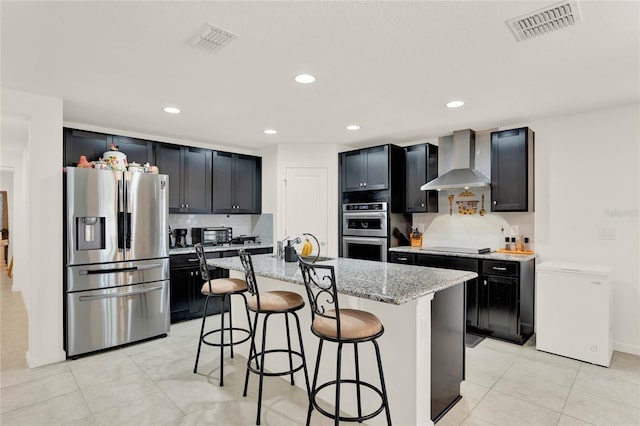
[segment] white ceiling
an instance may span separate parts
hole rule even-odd
[[[580,2],[583,21],[572,28],[517,43],[504,21],[555,3],[551,1],[335,2],[298,1],[220,2],[13,2],[1,1],[1,86],[64,99],[64,121],[206,143],[255,148],[277,143],[334,143],[346,145],[412,141],[445,134],[460,128],[484,129],[541,117],[640,101],[640,2]],[[207,21],[237,34],[238,38],[212,55],[192,47],[189,43]],[[308,86],[295,83],[293,77],[302,71],[316,76],[317,82]],[[443,104],[458,98],[467,103],[456,111],[445,108]],[[172,116],[161,111],[168,104],[180,107],[184,113]],[[344,127],[355,122],[363,129],[353,132]],[[265,128],[275,128],[280,133],[270,136],[262,133]]]

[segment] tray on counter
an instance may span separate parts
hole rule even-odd
[[[514,254],[531,255],[535,253],[534,251],[528,250],[508,250],[500,248],[496,250],[497,253],[508,254]]]

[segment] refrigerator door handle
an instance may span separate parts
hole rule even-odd
[[[134,271],[141,269],[142,268],[136,267],[128,267],[126,268],[115,268],[103,269],[91,270],[79,271],[79,275],[92,275],[103,274],[114,273]]]
[[[163,289],[163,285],[159,285],[142,290],[132,291],[124,293],[109,294],[89,296],[80,296],[78,301],[86,301],[104,299],[115,298],[119,298],[132,296],[139,295]]]

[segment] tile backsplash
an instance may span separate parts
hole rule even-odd
[[[169,214],[169,225],[172,229],[179,228],[185,228],[189,230],[194,227],[211,227],[224,226],[233,228],[233,236],[246,235],[256,235],[260,236],[261,242],[265,244],[273,244],[273,214],[249,215],[221,215]],[[190,230],[187,234],[187,243],[191,244]]]

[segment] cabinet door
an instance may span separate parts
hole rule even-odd
[[[518,295],[518,283],[517,279],[491,276],[482,276],[483,289],[484,289],[480,306],[482,314],[479,317],[479,327],[491,331],[490,333],[505,336],[516,336],[519,334],[518,325],[518,308],[519,304]]]
[[[171,323],[189,318],[191,291],[191,274],[193,269],[189,268],[184,268],[174,269],[172,268],[170,272],[170,315]]]
[[[522,128],[491,133],[491,183],[492,211],[527,211],[529,207],[528,203],[529,195],[529,169],[528,128]]]
[[[212,178],[212,170],[211,161],[212,151],[205,149],[189,147],[184,147],[184,164],[183,168],[184,174],[184,184],[183,182],[184,194],[183,199],[187,213],[211,213],[212,203],[211,204],[212,190],[211,186]]]
[[[213,209],[213,213],[234,213],[233,208],[234,203],[233,194],[233,154],[219,151],[213,151],[213,195],[212,199]]]
[[[364,178],[363,174],[364,166],[364,161],[365,155],[363,151],[359,150],[343,153],[341,154],[342,158],[341,170],[342,174],[342,192],[359,191],[364,190]]]
[[[157,165],[160,173],[165,174],[169,176],[169,213],[178,213],[182,212],[182,190],[181,157],[181,147],[176,145],[162,144],[156,144]]]
[[[468,327],[478,327],[478,308],[479,304],[478,293],[478,280],[479,279],[475,278],[471,280],[466,282],[466,323]]]
[[[234,159],[234,175],[235,181],[233,187],[235,194],[235,212],[247,214],[250,213],[259,213],[261,209],[257,204],[257,197],[260,190],[259,186],[261,181],[258,178],[258,167],[257,162],[259,159],[255,157],[244,155],[236,155]]]
[[[420,190],[420,187],[426,183],[426,175],[427,161],[426,159],[427,149],[425,144],[406,147],[405,152],[406,170],[405,168],[406,183],[405,212],[409,213],[426,211],[426,191]]]
[[[77,166],[80,156],[85,155],[88,161],[95,161],[102,157],[103,153],[107,151],[113,139],[111,135],[74,129],[64,128],[64,166]]]
[[[154,147],[154,143],[151,141],[121,136],[117,136],[117,141],[113,141],[123,153],[127,155],[127,159],[128,163],[136,162],[142,165],[145,163],[155,164]]]
[[[379,190],[388,189],[389,185],[388,161],[389,155],[389,147],[385,145],[385,146],[370,148],[366,150],[365,165],[365,190]]]

